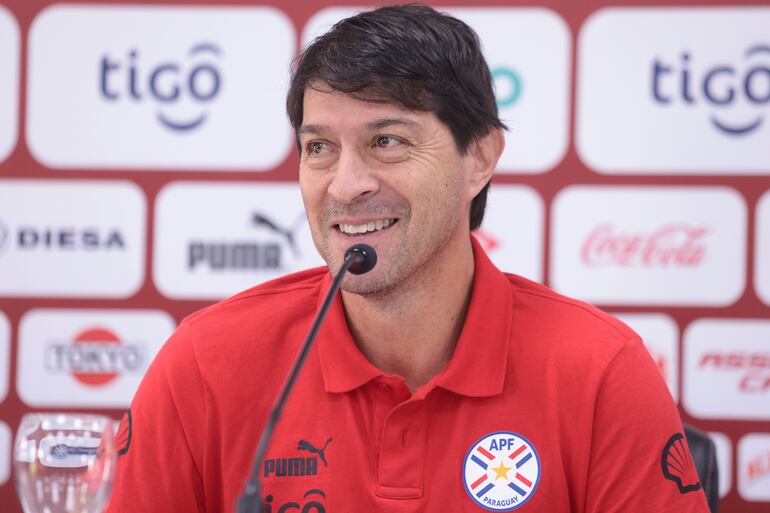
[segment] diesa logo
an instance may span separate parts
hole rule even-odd
[[[161,125],[173,131],[186,132],[197,128],[205,122],[209,114],[206,107],[218,96],[222,83],[218,62],[222,55],[222,50],[216,43],[202,42],[194,45],[180,59],[149,63],[142,61],[139,50],[135,48],[129,49],[124,57],[114,57],[107,52],[101,59],[99,65],[99,83],[101,96],[108,102],[135,102],[150,101],[156,105],[155,117]],[[180,118],[169,108],[186,100],[191,101],[198,106],[196,112],[186,118]]]
[[[702,67],[700,73],[694,70],[696,57],[688,51],[683,51],[678,60],[656,58],[652,65],[652,95],[655,102],[663,106],[675,103],[686,105],[705,103],[712,109],[708,119],[714,128],[730,136],[743,136],[753,133],[762,126],[765,114],[757,109],[770,103],[770,45],[760,43],[748,47],[739,58],[732,61],[710,63]],[[723,110],[743,100],[756,107],[750,115],[743,118],[732,119]]]
[[[83,297],[102,297],[123,298],[133,295],[141,286],[144,278],[145,260],[146,200],[141,189],[132,182],[113,180],[15,180],[0,180],[0,295],[18,296]]]

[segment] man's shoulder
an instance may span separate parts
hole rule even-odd
[[[319,291],[328,272],[327,268],[319,267],[283,276],[263,283],[243,291],[191,314],[183,320],[182,325],[196,333],[216,331],[233,327],[252,325],[258,325],[265,322],[276,323],[284,319],[289,321],[304,317],[316,309]]]
[[[550,345],[552,349],[560,353],[574,353],[603,360],[611,358],[630,342],[638,339],[638,335],[628,326],[608,313],[586,302],[560,294],[545,286],[516,275],[506,274],[514,296],[514,332],[517,327],[529,337],[541,341],[541,348],[545,349],[544,345]]]

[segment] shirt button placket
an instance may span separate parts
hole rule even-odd
[[[395,406],[386,417],[381,433],[378,472],[377,494],[382,497],[398,499],[419,498],[423,493],[424,458],[427,426],[426,404],[424,400],[410,400]]]

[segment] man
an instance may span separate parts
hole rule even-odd
[[[339,23],[304,52],[293,76],[287,104],[300,151],[300,185],[314,241],[329,268],[308,270],[253,288],[187,318],[157,357],[132,403],[130,438],[121,460],[111,511],[231,512],[249,471],[259,434],[279,389],[346,249],[359,241],[374,246],[380,259],[371,273],[347,277],[277,427],[261,473],[265,510],[272,513],[377,511],[428,512],[528,511],[533,512],[706,512],[707,507],[683,440],[677,411],[658,372],[638,337],[624,325],[598,310],[523,279],[498,272],[469,233],[481,224],[488,185],[504,145],[489,74],[475,34],[463,23],[424,6],[410,5],[368,11]]]

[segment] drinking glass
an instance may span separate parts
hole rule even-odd
[[[113,485],[117,456],[112,419],[101,415],[69,413],[32,413],[23,417],[16,435],[13,463],[17,493],[25,513],[100,513],[107,504]]]

